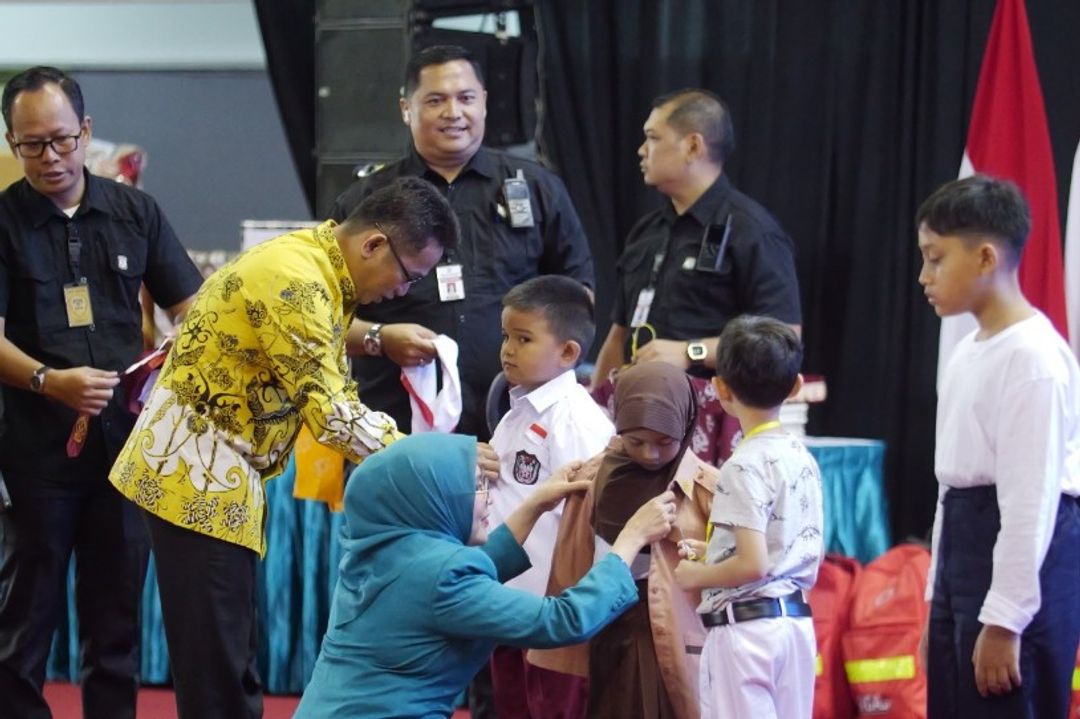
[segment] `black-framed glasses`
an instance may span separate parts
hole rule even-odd
[[[387,240],[387,244],[401,271],[403,277],[408,284],[412,285],[424,279],[424,275],[415,275],[411,274],[403,262],[400,256],[395,249],[393,239],[378,223],[374,223],[376,228],[386,236]]]
[[[25,159],[36,159],[43,155],[46,147],[50,147],[58,155],[69,155],[78,149],[80,139],[83,133],[81,129],[80,132],[74,135],[57,137],[46,140],[25,141],[13,143],[13,147],[19,156]]]

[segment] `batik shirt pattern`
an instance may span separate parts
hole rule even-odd
[[[355,290],[330,222],[313,229],[280,236],[242,254],[205,281],[179,331],[175,343],[137,423],[110,474],[110,481],[127,497],[151,513],[173,524],[264,553],[265,482],[283,471],[302,423],[307,425],[316,439],[356,462],[399,437],[392,418],[363,406],[349,377],[345,352],[345,337],[355,303]]]

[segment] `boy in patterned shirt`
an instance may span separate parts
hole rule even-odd
[[[701,716],[706,717],[810,717],[812,708],[816,643],[804,592],[813,586],[823,554],[823,515],[819,467],[802,443],[783,429],[778,419],[781,402],[798,391],[803,381],[799,373],[803,352],[799,339],[786,324],[766,317],[744,316],[728,323],[719,339],[715,385],[723,409],[739,419],[743,435],[731,458],[721,468],[705,543],[689,540],[681,543],[676,579],[684,589],[704,589],[698,610],[708,628],[700,668]]]

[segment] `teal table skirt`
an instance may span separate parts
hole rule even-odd
[[[328,618],[330,600],[337,577],[340,555],[339,532],[344,516],[332,513],[321,503],[293,499],[294,469],[292,464],[285,473],[267,484],[268,514],[266,559],[258,565],[259,671],[268,693],[300,693],[310,676]],[[807,438],[807,444],[822,469],[825,510],[825,540],[828,551],[841,553],[867,562],[891,547],[886,501],[882,489],[882,441],[829,438]],[[142,678],[148,684],[169,684],[169,665],[154,567],[151,561],[143,597]],[[68,576],[68,612],[52,646],[48,664],[48,678],[74,682],[78,675],[78,646],[74,598],[74,570]]]
[[[877,440],[845,438],[807,437],[804,441],[821,468],[825,512],[824,537],[827,550],[855,558],[865,564],[892,547],[887,504],[883,484],[884,442]]]

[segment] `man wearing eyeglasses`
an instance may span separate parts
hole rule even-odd
[[[139,512],[108,485],[107,474],[134,421],[116,388],[120,372],[135,361],[142,349],[140,285],[145,284],[155,301],[175,319],[185,311],[202,279],[155,201],[143,192],[89,174],[83,164],[92,129],[77,82],[55,68],[35,67],[16,75],[5,87],[1,105],[8,144],[26,176],[0,193],[0,378],[5,388],[7,431],[0,440],[0,466],[13,506],[0,517],[0,717],[38,718],[50,716],[41,691],[52,634],[65,607],[64,579],[74,549],[84,716],[89,717],[134,717],[139,670],[139,613],[148,546]],[[73,434],[79,416],[86,432]]]
[[[407,64],[400,110],[412,137],[413,149],[402,159],[355,183],[338,198],[330,217],[340,221],[367,195],[400,177],[422,177],[435,185],[448,201],[461,222],[462,244],[446,254],[434,272],[407,295],[374,307],[359,307],[349,353],[361,355],[354,359],[354,374],[365,402],[392,415],[403,427],[411,426],[410,400],[400,380],[401,368],[427,363],[435,356],[434,337],[442,333],[458,341],[463,410],[456,431],[488,438],[484,407],[488,387],[500,370],[502,296],[517,284],[540,274],[564,274],[591,288],[594,280],[591,252],[576,211],[560,178],[539,164],[483,146],[488,97],[479,65],[470,53],[458,46],[435,46],[419,51]]]

